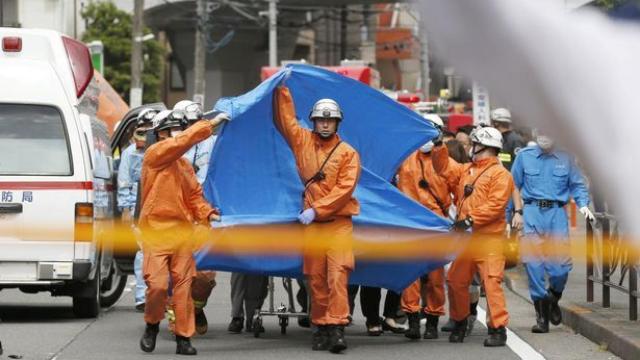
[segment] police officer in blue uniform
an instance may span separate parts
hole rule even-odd
[[[565,206],[571,197],[575,200],[582,214],[589,220],[593,220],[593,215],[588,207],[590,200],[585,180],[573,157],[566,152],[556,148],[553,141],[548,136],[538,136],[537,145],[528,147],[520,151],[512,167],[512,174],[516,188],[520,190],[522,201],[515,206],[514,224],[521,223],[524,216],[524,232],[521,242],[523,253],[522,259],[528,275],[530,295],[534,303],[536,314],[536,324],[532,328],[532,333],[547,333],[549,329],[549,322],[557,326],[562,322],[561,312],[558,304],[573,265],[568,254],[569,238],[568,220]],[[549,278],[549,287],[546,286],[545,275]]]

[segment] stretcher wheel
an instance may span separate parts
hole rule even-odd
[[[259,338],[260,336],[260,330],[262,327],[263,323],[262,318],[258,316],[259,317],[255,317],[252,323],[252,326],[253,334],[255,338]]]
[[[286,334],[287,329],[289,322],[289,318],[284,316],[282,316],[279,318],[279,322],[281,333],[282,335]]]

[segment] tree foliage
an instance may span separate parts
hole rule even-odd
[[[625,2],[627,2],[624,0],[596,0],[595,4],[599,7],[609,10],[614,8],[620,5]]]
[[[104,76],[125,101],[129,102],[129,94],[131,83],[132,22],[132,15],[117,8],[111,1],[103,1],[99,2],[91,2],[85,6],[81,14],[87,26],[82,38],[85,43],[96,40],[101,40],[104,46]],[[163,48],[157,40],[153,39],[143,42],[144,71],[142,76],[143,84],[143,104],[160,101],[160,83],[163,70]],[[150,29],[144,28],[144,35],[151,33]]]

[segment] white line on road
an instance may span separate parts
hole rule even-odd
[[[516,355],[522,359],[527,360],[545,360],[545,358],[530,345],[519,337],[519,336],[507,328],[507,345]],[[477,320],[481,322],[487,328],[486,319],[486,313],[484,309],[479,306],[477,308]]]

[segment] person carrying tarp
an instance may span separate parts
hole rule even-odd
[[[122,214],[122,220],[126,225],[130,225],[135,221],[133,219],[137,201],[138,188],[140,180],[143,157],[145,152],[147,132],[151,127],[153,120],[158,112],[150,108],[145,108],[138,113],[133,138],[134,142],[127,147],[122,153],[117,179],[118,186],[117,199],[118,207]],[[142,269],[143,255],[141,250],[137,250],[134,261],[134,273],[136,282],[136,286],[134,295],[136,311],[144,312],[146,285],[144,281]]]
[[[433,141],[429,141],[408,157],[399,168],[396,176],[397,188],[409,197],[418,202],[441,217],[447,217],[452,201],[450,188],[445,178],[438,175],[433,168],[431,153],[434,146]],[[425,308],[426,320],[424,339],[438,339],[438,333],[437,328],[440,316],[445,314],[445,284],[444,266],[430,272],[427,276],[426,291],[427,299]],[[401,305],[403,311],[407,313],[409,328],[405,333],[406,338],[415,339],[420,339],[420,313],[423,309],[420,304],[421,296],[421,280],[417,279],[413,284],[406,288],[402,294]],[[436,115],[428,115],[427,120],[440,129],[444,125],[441,119]],[[448,160],[457,164],[454,159]]]
[[[453,231],[463,232],[472,229],[471,238],[451,265],[447,277],[449,293],[450,316],[455,322],[455,326],[449,338],[450,343],[458,343],[463,342],[467,328],[468,317],[470,313],[469,288],[475,273],[479,272],[485,289],[490,317],[488,324],[489,337],[483,342],[486,347],[505,346],[507,337],[506,330],[509,317],[502,285],[505,263],[503,234],[506,224],[505,211],[514,189],[514,184],[510,172],[501,165],[498,154],[502,147],[502,135],[496,128],[482,127],[474,130],[470,136],[472,143],[472,163],[462,165],[451,161],[449,157],[447,148],[438,141],[432,152],[432,161],[436,172],[451,184],[456,184],[455,191],[458,211],[456,221],[453,225]]]
[[[342,141],[337,134],[338,125],[344,118],[339,106],[334,100],[324,99],[317,101],[311,112],[310,117],[314,125],[313,131],[302,128],[296,119],[293,99],[287,86],[281,86],[276,89],[274,99],[274,123],[293,151],[299,175],[304,185],[302,204],[302,210],[298,218],[301,223],[306,226],[304,238],[304,253],[303,272],[307,276],[311,298],[311,321],[317,328],[312,337],[312,350],[328,350],[334,353],[338,353],[348,348],[344,336],[344,327],[348,324],[349,308],[347,288],[349,274],[354,270],[354,257],[351,244],[351,238],[353,227],[352,216],[358,215],[360,210],[359,203],[353,196],[361,171],[360,158],[357,152],[348,144]]]
[[[160,322],[164,317],[170,273],[173,287],[173,302],[176,316],[175,331],[177,345],[175,353],[185,355],[194,355],[198,353],[189,340],[195,331],[194,305],[191,295],[191,287],[195,271],[192,236],[194,223],[206,224],[220,219],[218,212],[206,202],[192,166],[183,156],[193,145],[206,139],[212,135],[214,128],[229,117],[223,114],[210,121],[201,121],[184,131],[186,121],[170,116],[155,124],[154,129],[159,141],[148,148],[143,159],[142,174],[141,210],[139,225],[143,233],[144,277],[147,284],[146,302],[144,319],[146,323],[145,331],[140,341],[140,347],[144,352],[154,351]]]
[[[205,334],[208,330],[208,321],[204,312],[205,307],[214,287],[216,286],[216,272],[209,270],[201,270],[196,272],[192,285],[192,297],[195,309],[195,328],[197,333],[201,335]],[[203,184],[207,175],[210,159],[217,137],[215,133],[204,140],[196,144],[183,155],[192,166],[199,184]],[[200,104],[189,100],[183,100],[174,104],[173,113],[174,118],[185,119],[190,127],[203,119],[203,112]]]

